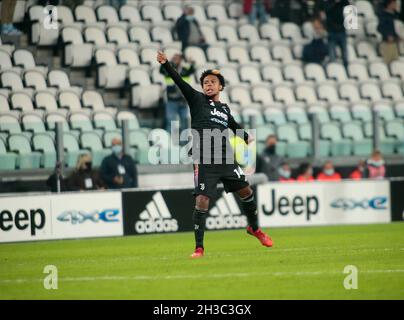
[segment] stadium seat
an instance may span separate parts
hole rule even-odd
[[[399,77],[403,83],[404,81],[404,61],[402,60],[396,60],[392,62],[391,62],[390,66],[391,74],[396,77]]]
[[[349,109],[347,106],[336,104],[334,104],[329,107],[329,111],[331,120],[335,121],[339,121],[341,123],[351,122],[352,121],[352,117]]]
[[[285,124],[287,122],[285,116],[284,111],[280,109],[270,108],[266,108],[264,111],[264,113],[265,119],[267,123],[271,123],[277,126]]]
[[[249,55],[247,48],[237,45],[233,45],[229,47],[228,48],[228,54],[230,61],[235,62],[240,65],[245,64],[255,64],[255,62],[251,61]]]
[[[32,138],[33,151],[34,150],[41,153],[40,167],[45,168],[54,168],[56,163],[56,151],[55,147],[54,142],[51,136],[45,133],[35,133]]]
[[[388,103],[378,102],[380,103],[377,103],[373,104],[373,110],[374,110],[378,113],[380,118],[385,121],[390,121],[395,119],[395,116],[393,107]]]
[[[390,99],[395,102],[403,101],[404,98],[403,91],[399,84],[395,81],[384,81],[381,85],[382,95],[385,97]]]
[[[243,123],[244,123],[246,128],[254,129],[258,126],[260,126],[264,125],[264,119],[260,110],[259,109],[251,108],[245,108],[241,110],[241,111]]]
[[[59,91],[60,92],[72,92],[78,95],[82,94],[83,88],[79,86],[72,86],[70,83],[69,76],[62,70],[52,69],[48,74],[48,82],[51,87],[56,87]]]
[[[13,52],[13,55],[14,65],[23,68],[25,72],[28,71],[36,71],[41,73],[45,76],[47,73],[48,69],[46,66],[42,65],[36,65],[32,52],[28,50],[24,49],[18,49]]]
[[[140,130],[130,131],[129,142],[130,146],[135,148],[136,150],[136,162],[140,164],[147,164],[149,163],[148,158],[148,154],[150,146],[149,143],[146,133]]]
[[[14,152],[18,154],[16,164],[16,168],[21,169],[38,169],[40,166],[41,154],[32,150],[31,145],[29,138],[24,135],[20,134],[11,134],[8,138],[8,143],[10,151]]]
[[[238,31],[241,39],[243,40],[247,40],[250,45],[262,45],[267,47],[268,45],[268,40],[265,40],[261,39],[260,35],[257,28],[254,26],[249,24],[245,24],[240,26],[239,25]]]
[[[122,127],[122,123],[124,120],[128,120],[129,130],[136,130],[140,128],[140,126],[137,118],[135,114],[129,111],[119,111],[116,116],[116,120],[118,127]]]
[[[99,167],[103,159],[107,156],[111,154],[110,150],[103,147],[100,136],[97,134],[93,132],[83,132],[80,136],[80,144],[82,149],[86,149],[90,151],[92,156],[92,162],[94,167]]]
[[[207,43],[211,44],[209,45],[214,45],[225,46],[225,44],[226,44],[224,40],[219,40],[217,37],[215,28],[212,25],[208,24],[201,24],[200,27],[202,33]]]
[[[337,90],[335,86],[331,84],[321,84],[317,86],[317,94],[320,100],[322,100],[326,101],[330,103],[339,102],[340,100]]]
[[[325,123],[321,125],[320,134],[321,138],[331,141],[331,156],[350,156],[352,152],[352,143],[350,139],[343,138],[342,134],[341,129],[337,123]]]
[[[396,119],[391,121],[386,122],[385,127],[386,133],[388,137],[393,137],[396,139],[396,143],[395,148],[396,152],[400,154],[404,154],[404,122],[400,119]]]
[[[283,77],[281,69],[276,65],[270,64],[266,65],[262,68],[262,77],[264,81],[268,81],[272,84],[281,84],[285,82],[285,81]]]
[[[79,156],[83,154],[89,153],[89,151],[84,150],[80,150],[80,148],[77,139],[73,134],[69,133],[64,133],[63,136],[63,144],[65,152],[65,163],[68,168],[72,168],[76,167],[77,161]]]
[[[188,46],[185,50],[184,54],[187,59],[192,59],[195,63],[196,66],[199,67],[207,64],[205,53],[201,48],[193,46]]]
[[[240,78],[238,73],[236,67],[230,66],[225,66],[220,69],[221,74],[223,75],[226,80],[228,85],[239,85],[240,83]]]
[[[233,101],[237,103],[243,108],[247,107],[251,107],[260,108],[260,104],[254,103],[251,98],[249,90],[246,87],[238,85],[236,85],[228,88],[229,96],[232,102],[234,102]]]
[[[2,140],[4,139],[0,139],[0,171],[5,170],[14,170],[16,165],[17,156],[16,154],[12,152],[8,152],[7,150],[5,141]]]
[[[165,4],[163,8],[163,15],[165,19],[166,20],[170,20],[174,23],[176,22],[179,17],[183,14],[183,11],[181,7],[175,4]]]
[[[363,122],[366,122],[371,121],[372,117],[372,113],[371,109],[367,104],[359,103],[354,103],[351,108],[352,116],[354,120],[359,120]]]
[[[9,89],[15,93],[17,92],[21,92],[26,94],[32,97],[34,89],[30,88],[24,88],[24,86],[21,78],[19,74],[15,72],[11,71],[5,71],[0,74],[1,82],[1,87],[4,88]]]
[[[140,46],[145,45],[152,43],[151,38],[149,32],[145,27],[141,26],[135,26],[129,29],[129,37],[132,42],[135,42],[139,44]]]
[[[229,19],[226,9],[226,7],[222,4],[217,3],[217,4],[213,3],[212,4],[208,4],[206,7],[206,12],[207,16],[210,20],[214,20],[219,22],[221,23],[230,24],[234,26],[236,25],[236,21]]]
[[[397,117],[404,119],[404,102],[399,102],[397,103],[396,103],[394,108],[396,113]]]
[[[117,112],[117,109],[113,107],[106,107],[103,100],[102,95],[98,92],[94,90],[87,90],[83,92],[82,97],[82,103],[85,108],[89,108],[93,111],[101,111],[108,112],[113,115]]]
[[[323,102],[319,101],[318,100],[317,95],[314,86],[307,84],[301,84],[297,86],[296,85],[295,91],[296,97],[299,101],[303,101],[309,104],[314,104],[312,103],[320,104]]]
[[[307,43],[309,39],[304,39],[300,27],[296,24],[292,22],[286,22],[281,25],[281,32],[283,39],[287,39],[291,41],[291,43],[297,44],[295,43]]]
[[[365,64],[361,63],[351,63],[348,65],[348,69],[349,77],[356,80],[361,81],[365,81],[369,80],[369,76],[368,71]]]
[[[283,71],[284,77],[285,79],[297,84],[300,83],[304,83],[311,82],[305,78],[302,67],[300,65],[292,64],[288,64],[283,67]]]
[[[120,20],[123,21],[127,22],[130,26],[143,25],[147,24],[147,21],[142,21],[140,13],[137,7],[130,5],[124,5],[119,8],[119,12]]]
[[[372,78],[375,78],[382,81],[389,80],[391,77],[390,73],[387,66],[384,62],[371,62],[368,67],[369,73]]]
[[[65,28],[74,28],[80,31],[82,30],[83,26],[83,22],[77,21],[75,21],[71,8],[63,5],[59,5],[57,6],[56,6],[58,18],[59,26],[62,31]]]
[[[11,59],[11,54],[5,51],[1,50],[0,51],[0,70],[1,72],[8,71],[12,71],[20,75],[22,68],[17,66],[13,66],[12,57]]]
[[[355,2],[355,5],[358,11],[359,15],[363,15],[366,19],[375,19],[376,17],[375,13],[374,12],[372,4],[369,1],[359,0]]]
[[[270,40],[271,43],[283,43],[287,44],[289,42],[286,40],[282,39],[279,28],[277,26],[270,23],[265,23],[260,26],[259,29],[261,36],[262,39],[265,39]]]
[[[335,62],[332,62],[326,65],[326,69],[327,77],[336,81],[339,83],[348,81],[348,76],[345,69],[343,65]]]
[[[82,108],[82,105],[80,99],[78,95],[72,92],[67,91],[65,92],[61,92],[58,97],[59,103],[60,108],[64,108],[71,112],[75,112],[76,111],[89,114],[90,110]]]
[[[358,52],[358,57],[362,57],[368,60],[368,62],[379,62],[382,60],[381,59],[377,54],[375,47],[373,44],[367,41],[361,41],[356,44],[357,53]]]
[[[24,113],[33,113],[37,114],[41,116],[43,115],[44,111],[39,109],[34,109],[33,101],[32,100],[30,96],[24,93],[16,92],[11,95],[10,98],[11,105],[14,111],[15,110],[17,109]]]
[[[97,20],[105,23],[107,27],[118,26],[125,29],[129,26],[127,21],[120,21],[119,18],[118,14],[115,8],[111,6],[107,5],[101,5],[96,8],[95,13],[96,11]]]
[[[84,5],[79,5],[75,7],[75,13],[76,21],[84,22],[82,23],[87,27],[97,27],[103,29],[105,28],[106,23],[102,21],[97,21],[97,20],[94,8]]]
[[[352,122],[350,123],[346,123],[342,125],[342,131],[344,137],[352,140],[353,155],[363,156],[367,156],[371,153],[373,148],[371,139],[365,138],[363,130],[360,124]]]
[[[305,75],[308,80],[312,80],[319,84],[330,81],[326,78],[326,76],[324,70],[321,65],[313,63],[309,63],[304,66],[304,69]]]
[[[22,128],[23,126],[24,131],[28,131],[37,134],[41,133],[42,134],[47,134],[51,137],[54,138],[56,133],[52,132],[47,132],[45,126],[45,125],[41,117],[37,115],[33,114],[24,114],[21,121]]]
[[[277,136],[279,140],[287,142],[286,151],[286,156],[290,158],[299,158],[308,156],[309,152],[309,148],[310,146],[309,142],[300,140],[295,126],[292,124],[285,124],[277,127]]]
[[[250,49],[251,60],[254,61],[258,62],[261,64],[269,64],[278,65],[279,63],[278,61],[274,61],[271,56],[269,48],[267,46],[259,45],[253,45]]]
[[[286,115],[289,122],[294,122],[297,124],[304,124],[309,122],[306,111],[303,109],[299,107],[290,107],[286,109]]]
[[[129,68],[134,67],[141,67],[146,69],[144,70],[146,70],[150,69],[148,65],[142,65],[140,62],[139,56],[135,50],[128,48],[122,48],[117,51],[117,58],[119,63],[128,66]]]
[[[101,29],[98,27],[86,27],[84,30],[84,36],[86,43],[94,45],[93,46],[93,51],[95,50],[102,49],[106,49],[115,50],[116,48],[116,44],[111,42],[108,42],[106,36],[103,29]]]
[[[111,114],[104,111],[98,111],[93,114],[93,120],[95,128],[102,129],[102,130],[108,132],[106,131],[120,132],[116,126],[115,120],[113,116]]]
[[[181,48],[181,43],[178,41],[174,41],[173,37],[171,33],[171,30],[166,27],[160,26],[155,26],[151,28],[151,35],[154,42],[162,43],[160,44],[163,46],[168,46],[166,45],[174,46],[179,49]]]
[[[30,42],[38,46],[53,46],[57,44],[59,35],[59,30],[51,28],[45,28],[45,24],[44,22],[47,15],[44,14],[44,7],[38,5],[34,5],[29,8],[28,13],[29,19],[31,22]]]
[[[115,43],[117,49],[126,48],[137,50],[138,45],[135,43],[129,41],[128,35],[126,31],[123,27],[119,26],[112,26],[107,28],[106,35],[109,43]]]
[[[308,142],[309,144],[309,154],[313,156],[313,153],[312,146],[310,142],[313,140],[312,135],[312,131],[311,124],[309,123],[306,123],[298,125],[298,132],[300,139],[301,139]],[[321,137],[320,136],[319,142],[319,146],[318,155],[321,157],[328,157],[330,154],[330,148],[331,142],[327,140],[321,139]]]
[[[308,114],[309,113],[316,114],[317,118],[319,123],[322,124],[330,122],[330,118],[327,109],[321,106],[313,106],[315,105],[311,106],[307,109]]]
[[[251,88],[251,95],[254,102],[257,102],[264,106],[267,106],[273,104],[274,102],[273,98],[272,93],[269,86],[264,84],[260,84],[262,85],[253,85]]]
[[[387,137],[385,131],[384,126],[383,124],[379,122],[378,129],[379,139],[379,147],[380,151],[384,154],[394,154],[395,149],[396,145],[396,141],[395,139],[391,137]],[[372,121],[364,124],[364,127],[365,137],[373,139],[373,123]]]
[[[341,98],[346,100],[352,103],[355,102],[360,102],[361,100],[361,98],[360,93],[358,88],[355,84],[351,83],[342,83],[339,87],[339,94]]]
[[[97,66],[97,86],[102,88],[111,89],[118,89],[122,88],[125,84],[127,67],[117,62],[116,57],[113,51],[106,49],[98,49],[95,53],[95,59]]]
[[[241,66],[239,70],[240,78],[242,82],[247,82],[252,85],[261,84],[262,80],[259,69],[256,66],[252,65],[243,65],[245,66]]]
[[[19,118],[13,115],[9,114],[1,114],[0,117],[0,132],[4,132],[8,134],[13,134],[22,132],[20,127]]]
[[[148,4],[144,5],[140,8],[142,19],[143,20],[150,21],[152,25],[156,26],[156,25],[164,27],[168,29],[172,28],[172,22],[168,20],[164,20],[162,13],[159,7],[158,6],[150,5],[146,5]]]
[[[283,84],[285,85],[278,85],[274,88],[273,93],[275,100],[287,104],[295,103],[296,102],[295,95],[292,88],[290,86]]]
[[[93,50],[93,45],[90,43],[85,43],[84,41],[82,32],[78,29],[69,27],[65,27],[62,31],[62,40],[64,48],[63,55],[63,63],[65,66],[76,67],[83,67],[90,66],[92,58]]]
[[[151,67],[160,67],[160,65],[156,59],[156,54],[158,47],[149,44],[149,45],[142,46],[140,49],[140,54],[139,54],[142,64],[147,64]]]
[[[300,65],[301,61],[299,60],[295,60],[292,55],[291,49],[288,46],[284,45],[280,45],[274,44],[276,45],[273,45],[271,50],[274,60],[276,60],[280,61],[284,64],[291,63],[299,63]]]
[[[33,70],[35,71],[28,71],[24,72],[24,78],[25,86],[29,88],[33,88],[36,92],[47,92],[56,96],[57,90],[56,88],[48,87],[44,76],[43,73]]]
[[[131,92],[131,106],[141,108],[152,108],[157,107],[159,101],[162,96],[161,86],[157,84],[152,84],[150,78],[149,74],[144,70],[139,68],[134,68],[129,71],[129,81],[132,87]]]
[[[208,47],[207,52],[206,50],[208,60],[209,62],[213,62],[221,66],[230,64],[229,61],[226,50],[221,46],[215,46],[211,45],[213,46]],[[235,65],[234,62],[233,65]]]
[[[366,82],[361,84],[360,89],[361,94],[364,98],[369,100],[373,102],[378,102],[386,100],[382,97],[382,95],[380,90],[380,86],[374,83],[373,83]]]

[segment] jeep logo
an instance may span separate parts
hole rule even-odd
[[[8,210],[4,210],[0,212],[0,230],[5,231],[10,231],[14,227],[21,231],[29,228],[32,236],[36,236],[36,231],[42,229],[45,225],[46,219],[44,211],[41,209],[32,209],[28,212],[23,209],[19,209],[14,215]]]
[[[264,204],[262,207],[263,213],[268,216],[273,215],[276,210],[282,215],[287,215],[290,213],[297,215],[306,214],[306,220],[309,221],[311,215],[318,213],[319,209],[319,199],[315,196],[305,196],[307,197],[296,196],[290,199],[289,197],[282,196],[277,199],[275,189],[272,189],[271,194],[271,207],[267,208]]]

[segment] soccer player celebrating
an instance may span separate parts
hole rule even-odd
[[[272,239],[258,227],[257,207],[253,192],[241,168],[236,163],[223,163],[223,159],[227,159],[228,153],[231,148],[225,136],[221,136],[222,144],[210,144],[210,148],[206,148],[207,142],[211,142],[212,136],[207,136],[207,132],[223,132],[229,129],[235,133],[243,128],[232,117],[228,106],[219,100],[220,92],[225,88],[225,80],[218,70],[207,70],[202,73],[200,80],[203,93],[194,89],[186,82],[180,76],[170,64],[164,52],[158,51],[157,60],[179,88],[187,101],[190,109],[193,138],[193,147],[194,173],[196,202],[193,214],[196,248],[191,257],[198,258],[204,256],[204,244],[203,246],[206,217],[208,213],[210,199],[215,196],[218,181],[222,182],[226,192],[236,192],[241,200],[243,210],[247,217],[248,224],[247,232],[255,237],[266,247],[272,247]],[[243,130],[244,139],[245,143],[251,143],[254,139]]]

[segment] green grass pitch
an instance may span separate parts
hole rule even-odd
[[[193,248],[193,233],[186,233],[94,239],[52,241],[25,243],[0,244],[0,299],[404,299],[404,223],[393,224],[291,228],[275,228],[268,231],[274,241],[274,247],[269,249],[260,245],[258,241],[243,230],[206,232],[206,254],[204,258],[193,261],[189,257]],[[43,280],[46,275],[43,271],[46,265],[55,265],[58,269],[58,290],[44,290]],[[349,264],[358,268],[358,288],[349,290],[344,289],[344,268]]]

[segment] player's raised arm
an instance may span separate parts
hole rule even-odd
[[[178,73],[168,61],[166,54],[162,51],[160,49],[157,53],[157,60],[163,67],[167,73],[173,80],[189,103],[193,99],[195,94],[197,91],[190,85],[185,81],[182,78]]]

